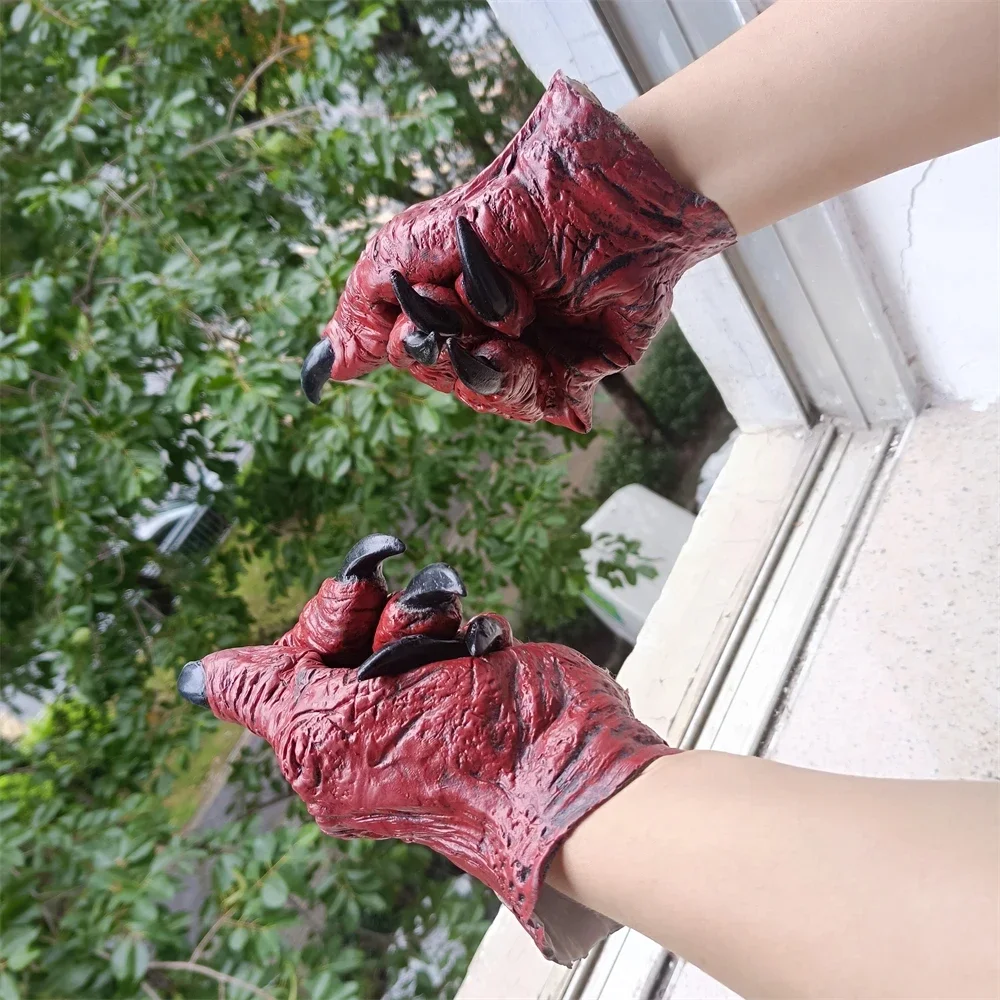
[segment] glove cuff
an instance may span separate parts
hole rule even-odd
[[[514,914],[547,959],[568,965],[585,955],[599,939],[618,926],[555,892],[544,883],[548,867],[564,840],[588,815],[637,777],[654,760],[675,753],[655,732],[634,717],[627,694],[608,673],[570,648],[537,644],[534,661],[541,676],[518,706],[522,739],[507,771],[492,785],[499,795],[490,795],[433,845],[492,889]],[[456,837],[456,827],[466,828]]]
[[[507,150],[516,152],[522,169],[547,182],[554,192],[563,182],[592,190],[575,194],[574,202],[593,210],[599,205],[600,219],[590,219],[590,228],[620,253],[631,243],[638,252],[664,251],[667,267],[660,277],[671,285],[686,269],[734,244],[738,237],[727,215],[717,203],[678,182],[643,141],[616,114],[604,108],[587,87],[557,71],[536,108]],[[505,154],[496,161],[503,170]],[[583,232],[585,219],[566,221],[578,221]]]
[[[501,900],[510,908],[546,958],[564,965],[570,965],[586,955],[597,942],[618,928],[617,924],[560,894],[558,904],[553,897],[554,889],[544,884],[549,865],[564,841],[587,816],[636,778],[656,759],[680,752],[665,745],[646,727],[631,719],[629,728],[635,727],[658,740],[655,744],[637,743],[634,738],[620,738],[604,731],[594,740],[603,744],[597,752],[581,754],[582,764],[573,776],[558,783],[562,790],[553,799],[547,812],[542,814],[537,832],[543,836],[511,844],[511,863],[507,871],[507,882],[496,891]],[[520,859],[531,857],[533,862],[527,865]]]

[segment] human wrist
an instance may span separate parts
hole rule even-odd
[[[623,831],[636,832],[637,818],[660,813],[660,804],[668,802],[668,789],[680,776],[677,766],[694,763],[694,759],[703,755],[697,752],[677,752],[652,761],[628,784],[623,786],[581,821],[562,842],[552,858],[546,874],[546,882],[561,893],[582,904],[623,922],[629,918],[616,903],[616,886],[620,886],[623,865],[630,869],[643,867],[643,859],[630,850],[623,852]]]
[[[738,234],[749,231],[744,222],[746,207],[738,187],[734,186],[733,159],[736,139],[716,87],[708,80],[698,80],[703,76],[702,67],[695,63],[617,110],[616,114],[653,154],[662,167],[680,184],[714,202],[729,218]]]

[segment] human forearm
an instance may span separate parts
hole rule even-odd
[[[860,184],[901,168],[997,135],[1000,116],[1000,6],[992,0],[855,0],[782,0],[744,28],[679,73],[618,111],[677,179],[722,205],[739,233],[747,233]]]
[[[831,775],[760,760],[710,752],[691,752],[655,762],[639,778],[584,821],[568,839],[550,867],[549,881],[563,893],[644,933],[747,996],[989,996],[997,993],[1000,806],[997,784],[887,781]]]

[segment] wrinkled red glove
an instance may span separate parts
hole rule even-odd
[[[461,629],[462,582],[451,568],[439,563],[420,571],[403,591],[389,597],[378,566],[379,556],[401,552],[402,544],[390,536],[370,536],[352,549],[341,572],[305,608],[296,626],[274,645],[216,652],[183,667],[177,686],[187,699],[208,706],[218,718],[238,722],[272,744],[283,774],[325,833],[340,837],[396,838],[432,847],[491,888],[514,913],[546,956],[568,965],[617,925],[543,885],[547,866],[563,840],[582,819],[631,780],[651,761],[672,752],[654,732],[633,718],[626,692],[603,670],[569,647],[546,643],[516,643],[504,618],[481,614]]]
[[[350,277],[333,318],[303,364],[302,387],[315,403],[326,381],[359,377],[387,361],[440,391],[453,392],[473,409],[531,422],[541,419],[579,431],[590,429],[594,388],[602,378],[637,361],[668,316],[674,284],[687,268],[733,244],[737,235],[719,206],[678,184],[643,143],[582,86],[557,73],[536,109],[499,157],[477,177],[443,196],[412,206],[391,220],[370,240]]]

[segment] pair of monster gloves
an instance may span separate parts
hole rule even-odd
[[[325,581],[291,630],[272,645],[215,652],[184,666],[178,682],[182,695],[268,740],[287,779],[324,832],[340,837],[398,838],[432,847],[496,892],[548,958],[570,964],[617,925],[546,886],[545,871],[563,841],[579,822],[660,756],[675,752],[632,715],[627,695],[608,674],[574,650],[556,644],[516,642],[502,616],[483,614],[462,625],[460,577],[444,563],[424,568],[399,592],[389,595],[380,563],[405,547],[393,536],[373,534],[352,547],[338,576]],[[673,286],[684,270],[735,242],[733,227],[718,205],[678,184],[634,134],[581,86],[558,74],[520,131],[495,161],[468,184],[400,213],[370,240],[321,339],[304,361],[301,387],[317,403],[326,382],[358,377],[388,361],[439,391],[452,392],[474,409],[525,421],[544,420],[579,431],[589,430],[594,391],[600,379],[637,361],[669,314]]]

